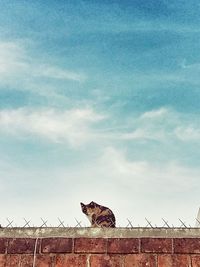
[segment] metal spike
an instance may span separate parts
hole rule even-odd
[[[184,222],[180,219],[178,220],[182,223],[181,227],[184,226],[186,228],[188,228]]]
[[[164,226],[163,227],[166,225],[169,229],[170,227],[168,223],[168,221],[166,221],[163,217],[162,219],[164,223]]]
[[[22,227],[25,228],[26,226],[30,227],[29,222],[30,224],[30,220],[28,221],[24,218],[23,218],[25,222],[24,226]]]
[[[77,223],[75,226],[76,227],[83,227],[81,225],[81,221],[78,221],[75,217],[75,219]]]
[[[58,219],[60,223],[58,226],[58,227],[62,227],[60,226],[65,227],[64,225],[64,221],[61,221],[59,217],[58,218]]]
[[[47,224],[48,221],[44,221],[42,217],[41,219],[43,223],[40,227],[48,227]]]
[[[131,228],[133,228],[133,227],[132,223],[127,217],[128,225],[126,227],[128,228],[130,224]]]
[[[154,228],[150,221],[146,218],[144,219],[146,220],[148,224],[147,227],[148,225],[152,228]]]
[[[197,225],[196,223],[196,228],[199,228],[200,226],[200,220],[197,218],[196,217]]]
[[[8,221],[8,225],[7,223],[6,228],[11,227],[13,227],[12,222],[13,224],[13,219],[11,222],[7,217],[6,220]]]

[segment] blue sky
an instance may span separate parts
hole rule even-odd
[[[23,224],[23,218],[30,218],[35,225],[40,224],[40,217],[46,218],[52,225],[56,225],[58,216],[71,226],[76,224],[75,217],[85,225],[90,224],[81,212],[79,203],[94,201],[110,207],[116,215],[118,226],[126,226],[128,217],[136,225],[146,225],[145,216],[155,224],[162,225],[162,217],[179,226],[178,218],[182,218],[186,223],[193,225],[200,204],[199,199],[200,183],[199,179],[200,129],[199,122],[200,104],[200,53],[200,5],[197,0],[159,1],[47,1],[0,1],[1,10],[0,23],[0,187],[2,207],[1,212],[2,224],[6,225],[6,217],[14,219],[17,225]]]

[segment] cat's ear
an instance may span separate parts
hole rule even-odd
[[[95,205],[95,202],[93,201],[91,202],[90,202],[89,206],[92,207],[96,206]]]

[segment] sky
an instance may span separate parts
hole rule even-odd
[[[94,201],[112,209],[116,217],[117,226],[125,227],[128,223],[127,218],[136,226],[147,226],[146,218],[154,225],[163,226],[163,217],[171,225],[180,226],[179,218],[187,224],[193,227],[200,203],[199,195],[200,189],[200,54],[200,5],[198,0],[148,0],[119,1],[115,0],[92,1],[88,0],[46,1],[39,0],[29,1],[22,0],[18,1],[0,0],[1,11],[0,20],[0,179],[1,225],[7,225],[7,218],[14,221],[13,225],[22,226],[26,220],[31,220],[30,224],[38,226],[42,223],[41,217],[48,221],[48,225],[58,226],[58,217],[68,226],[75,226],[77,219],[84,226],[89,226],[89,222],[80,209],[80,202],[87,203]]]

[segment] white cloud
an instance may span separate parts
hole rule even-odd
[[[119,129],[113,133],[113,138],[118,139],[130,141],[131,140],[155,140],[161,142],[169,141],[173,140],[186,141],[200,141],[200,137],[199,118],[193,114],[193,117],[188,118],[187,114],[179,113],[169,108],[163,108],[148,111],[134,118],[128,119],[127,124],[128,126],[125,132],[123,128],[120,134],[120,129]],[[110,135],[112,136],[112,132]]]
[[[171,110],[163,107],[159,109],[147,111],[140,115],[134,116],[127,118],[126,122],[124,123],[125,127],[121,127],[112,128],[108,129],[107,134],[104,134],[104,140],[107,136],[108,139],[116,139],[129,141],[134,140],[151,140],[164,141],[172,134],[174,135],[173,129],[175,128],[177,121],[177,114]]]
[[[143,129],[137,129],[131,132],[125,133],[123,133],[118,135],[118,138],[122,140],[132,140],[143,139],[147,139],[151,136]]]
[[[123,184],[130,185],[142,186],[149,182],[153,182],[154,186],[159,187],[164,185],[169,185],[173,186],[169,188],[167,187],[163,188],[163,192],[170,190],[170,192],[182,192],[182,190],[186,190],[190,189],[195,186],[195,179],[198,183],[198,176],[199,172],[193,170],[179,165],[178,163],[169,161],[166,165],[160,165],[156,162],[152,163],[145,161],[138,161],[128,160],[124,151],[120,151],[112,147],[105,148],[105,150],[100,162],[106,171],[110,175],[114,178],[114,177]],[[149,190],[149,188],[146,189]]]
[[[142,119],[151,119],[162,118],[168,114],[169,112],[170,111],[166,108],[159,108],[161,109],[152,110],[144,113],[139,117]]]
[[[0,42],[0,83],[14,86],[18,83],[20,83],[20,89],[30,89],[29,83],[30,84],[32,79],[32,84],[38,84],[42,78],[45,78],[61,80],[66,80],[80,82],[84,82],[86,78],[85,74],[73,71],[53,65],[40,63],[39,55],[33,58],[27,51],[25,47],[19,43],[15,42]]]
[[[81,74],[74,72],[62,69],[57,67],[46,65],[42,66],[41,66],[36,70],[34,71],[34,75],[36,76],[40,76],[47,77],[53,79],[70,80],[79,82],[83,82],[86,78],[87,77],[83,74]]]
[[[182,141],[200,141],[200,128],[197,126],[187,125],[189,126],[183,127],[181,126],[176,128],[175,130],[175,134],[179,140],[180,139]]]
[[[95,144],[106,145],[113,144],[117,141],[126,142],[136,141],[138,140],[148,142],[154,140],[161,143],[164,142],[169,142],[178,140],[183,142],[200,141],[200,131],[197,118],[194,119],[192,123],[185,116],[167,108],[163,108],[146,112],[133,118],[129,118],[124,124],[124,127],[120,128],[120,126],[106,129],[104,123],[98,124],[105,120],[108,122],[112,120],[108,114],[97,114],[92,108],[72,109],[66,110],[46,109],[34,110],[26,108],[17,109],[0,110],[0,132],[11,134],[15,136],[33,136],[35,135],[53,142],[67,143],[74,147],[85,144],[89,142],[94,142]]]
[[[73,146],[78,146],[84,143],[89,141],[93,138],[92,133],[92,124],[100,121],[105,117],[96,113],[91,109],[76,109],[66,110],[60,111],[52,109],[47,109],[35,111],[24,108],[9,110],[0,110],[0,132],[4,132],[15,135],[19,136],[24,133],[31,135],[37,135],[41,137],[46,138],[54,142],[67,142]]]
[[[27,60],[24,49],[22,47],[15,43],[9,42],[0,42],[0,72],[1,76],[0,77],[0,81],[14,74],[18,74],[21,72],[26,71],[27,66],[28,68]]]

